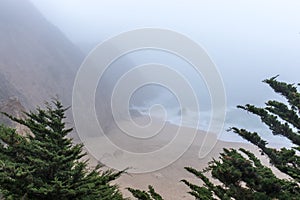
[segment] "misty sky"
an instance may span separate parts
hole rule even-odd
[[[76,44],[95,44],[125,31],[145,27],[167,28],[185,34],[203,46],[216,64],[223,77],[229,99],[232,104],[248,102],[260,103],[273,93],[260,82],[266,78],[280,74],[280,80],[291,82],[299,82],[300,50],[300,1],[296,0],[292,1],[261,0],[241,1],[236,0],[220,1],[211,0],[207,1],[196,0],[190,1],[162,1],[154,0],[148,1],[132,0],[128,1],[114,0],[101,1],[91,0],[31,0],[49,20],[57,26]]]

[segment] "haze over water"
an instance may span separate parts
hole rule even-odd
[[[236,110],[235,106],[249,103],[262,106],[266,100],[280,98],[267,86],[260,81],[265,79],[280,74],[279,80],[295,83],[299,82],[300,22],[299,1],[257,1],[259,0],[245,2],[237,1],[188,1],[184,3],[177,1],[153,1],[149,2],[133,1],[112,1],[54,0],[50,1],[44,0],[31,0],[49,20],[57,26],[76,44],[87,52],[98,43],[122,32],[143,27],[152,27],[170,29],[186,35],[206,49],[207,52],[216,65],[223,79],[227,97],[227,116],[224,130],[231,126],[237,126],[267,132],[258,119],[246,113]],[[178,57],[162,52],[144,51],[125,56],[134,65],[138,65],[151,62],[169,65],[187,77],[197,92],[200,108],[200,129],[207,129],[211,106],[208,92],[203,79],[195,74],[191,66]],[[192,119],[199,113],[193,113],[192,109],[186,107],[184,112],[179,110],[176,100],[167,90],[160,88],[157,95],[152,99],[132,103],[132,108],[137,108],[142,114],[146,114],[153,103],[165,105],[168,115],[166,119],[172,123],[178,123],[178,112],[188,115]],[[223,134],[222,139],[237,141],[242,140],[229,134]],[[272,142],[285,144],[288,142],[278,138],[270,137]],[[266,132],[265,138],[269,138]]]

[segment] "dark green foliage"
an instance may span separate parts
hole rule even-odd
[[[18,119],[6,114],[5,115],[14,121],[28,127],[31,133],[26,136],[19,136],[14,129],[2,126],[0,126],[0,190],[6,199],[58,199],[62,200],[81,199],[105,199],[109,200],[114,199],[123,199],[116,185],[111,185],[110,182],[120,176],[122,172],[104,171],[100,171],[100,166],[89,170],[87,165],[87,161],[82,161],[85,155],[82,151],[83,144],[73,144],[72,140],[66,137],[72,130],[67,128],[64,121],[66,108],[65,109],[59,101],[55,100],[51,104],[46,103],[46,109],[37,108],[36,112],[30,112],[26,113],[27,119]]]
[[[282,199],[297,199],[300,194],[300,190],[296,183],[292,181],[284,180],[277,178],[268,167],[265,167],[251,152],[241,149],[239,151],[232,149],[224,149],[224,153],[221,154],[219,162],[215,160],[210,163],[209,167],[203,171],[198,171],[191,168],[187,168],[188,171],[201,179],[205,183],[204,187],[198,187],[202,189],[207,189],[212,192],[221,199],[230,199],[231,197],[235,199],[275,199],[273,198]],[[222,187],[213,185],[205,176],[203,172],[211,172],[212,176],[220,181],[224,184]],[[206,193],[200,193],[195,196],[199,199],[208,199],[213,197],[212,194]],[[243,156],[241,153],[247,154],[247,157]],[[193,192],[195,190],[187,184]]]
[[[288,84],[284,82],[280,82],[275,79],[279,76],[276,76],[269,79],[264,80],[263,82],[267,83],[275,92],[280,94],[285,98],[286,98],[292,110],[296,110],[299,114],[300,108],[300,94],[294,84]]]
[[[287,174],[299,182],[300,180],[300,157],[296,154],[296,150],[294,149],[289,149],[283,148],[279,150],[272,148],[270,148],[266,147],[266,142],[261,139],[258,135],[257,133],[252,133],[247,131],[243,129],[232,128],[233,131],[249,141],[260,148],[262,152],[268,156],[270,160],[270,162],[282,172]]]
[[[154,188],[152,186],[148,186],[149,191],[143,191],[130,188],[127,189],[132,193],[132,194],[134,197],[140,200],[163,200],[163,199],[159,194],[155,192]]]
[[[293,122],[297,127],[299,122],[298,116],[293,118],[289,118],[287,122],[286,118],[290,115],[296,114],[295,111],[287,109],[286,111],[278,111],[282,106],[281,107],[279,103],[273,103],[276,101],[270,101],[266,104],[269,105],[273,104],[273,106],[269,106],[266,108],[258,108],[253,105],[239,106],[237,107],[243,109],[257,115],[261,118],[261,121],[267,125],[270,129],[274,135],[281,135],[286,137],[291,140],[294,144],[299,145],[300,145],[300,135],[292,130],[291,125],[288,121],[289,121]],[[278,118],[279,117],[286,122],[281,122]],[[274,107],[277,106],[279,107]]]
[[[280,135],[289,139],[295,146],[293,149],[276,149],[268,147],[266,141],[262,140],[258,133],[245,130],[234,127],[229,129],[260,148],[261,152],[269,157],[271,163],[282,172],[292,177],[288,180],[277,178],[273,173],[270,168],[264,166],[256,156],[250,152],[244,149],[235,150],[233,149],[224,149],[220,156],[220,160],[213,160],[206,169],[202,171],[198,171],[192,168],[185,168],[191,173],[198,177],[204,182],[203,186],[195,186],[186,181],[183,182],[191,189],[190,193],[198,199],[213,199],[217,197],[220,199],[243,199],[247,200],[274,199],[300,199],[300,162],[299,151],[300,137],[299,133],[300,129],[300,95],[296,88],[293,84],[289,84],[282,82],[278,82],[275,77],[264,81],[276,92],[282,95],[287,99],[288,105],[282,102],[272,100],[267,102],[265,108],[259,108],[253,105],[248,104],[244,106],[237,106],[260,117],[262,122],[268,126],[273,135]],[[218,179],[223,185],[213,185],[205,175],[208,171],[211,173],[213,178]]]
[[[272,134],[288,138],[295,146],[291,149],[284,148],[276,149],[268,147],[268,143],[261,138],[259,133],[252,132],[234,127],[229,129],[259,148],[262,154],[268,156],[271,164],[290,177],[289,179],[281,179],[275,176],[270,168],[263,165],[257,157],[249,151],[242,148],[238,150],[234,149],[224,149],[218,160],[211,161],[206,169],[200,171],[190,167],[186,167],[185,169],[200,179],[203,183],[201,186],[193,184],[186,180],[181,181],[190,188],[190,194],[198,200],[211,200],[216,199],[229,200],[233,199],[240,200],[271,200],[275,199],[286,200],[300,200],[300,159],[299,155],[300,147],[300,94],[294,85],[277,81],[274,77],[264,81],[277,93],[281,94],[287,101],[287,103],[272,100],[267,102],[265,108],[259,108],[253,105],[237,106],[240,108],[259,116],[262,122],[268,126]],[[145,195],[143,199],[151,199],[149,193],[142,191],[131,190],[132,193]],[[217,179],[221,184],[213,184],[209,178],[207,178],[207,173],[211,173],[213,179]],[[142,196],[134,195],[138,198]]]

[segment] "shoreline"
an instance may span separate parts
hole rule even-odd
[[[162,195],[164,199],[178,200],[182,199],[187,200],[195,200],[192,196],[188,194],[189,188],[179,181],[185,179],[193,183],[201,184],[201,180],[188,173],[184,168],[188,166],[193,167],[198,170],[204,169],[213,158],[218,159],[219,155],[223,150],[223,148],[236,148],[234,149],[244,148],[252,152],[261,159],[262,163],[270,166],[268,159],[261,155],[258,148],[248,143],[243,143],[223,141],[218,139],[215,134],[207,133],[187,127],[181,127],[186,134],[187,135],[192,132],[197,132],[193,142],[183,154],[175,161],[161,169],[150,172],[137,174],[129,172],[124,174],[114,182],[119,185],[124,197],[132,197],[130,193],[125,189],[129,187],[137,189],[147,190],[148,185],[152,185],[158,193]],[[174,132],[180,127],[170,123],[165,123],[160,135],[156,135],[148,141],[135,140],[127,136],[117,127],[112,127],[107,135],[112,142],[122,149],[138,153],[139,152],[150,152],[158,148],[162,148],[175,134]],[[205,157],[199,159],[199,149],[201,146],[207,148],[208,144],[200,144],[204,139],[214,141],[216,142],[211,150]],[[123,155],[122,151],[117,151],[110,156],[114,156],[119,162],[127,161],[127,158]],[[152,127],[140,134],[150,133],[162,123],[157,120],[153,120]],[[136,117],[135,122],[139,124],[147,124],[147,118],[143,117]],[[93,166],[99,162],[94,158],[104,156],[100,154],[91,156],[90,164]],[[120,122],[121,126],[130,129],[131,121],[125,120]],[[89,140],[89,145],[100,146],[104,146],[94,139]],[[287,178],[276,169],[272,169],[275,174],[282,178]],[[126,163],[120,163],[125,165],[126,167]]]

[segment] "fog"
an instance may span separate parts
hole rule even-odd
[[[278,98],[270,88],[261,81],[279,74],[279,80],[295,83],[299,82],[300,50],[300,1],[277,1],[271,0],[261,1],[257,0],[251,1],[185,1],[140,1],[136,0],[124,1],[111,0],[107,1],[85,0],[31,0],[47,19],[58,27],[73,43],[77,45],[86,53],[100,43],[116,35],[130,30],[147,27],[169,29],[185,35],[193,40],[203,47],[216,65],[222,77],[226,92],[228,110],[232,110],[236,105],[248,103],[261,105],[270,98]],[[193,72],[185,69],[189,67],[178,59],[164,53],[160,54],[156,52],[144,52],[127,56],[127,65],[131,63],[135,66],[152,62],[165,64],[171,66],[180,71],[196,86],[200,86],[197,95],[205,105],[209,102],[208,93],[203,93],[204,84],[201,78],[193,76]],[[229,123],[240,114],[227,115],[227,123]],[[170,98],[162,101],[170,102]]]
[[[72,41],[83,49],[90,49],[98,43],[122,32],[138,28],[149,27],[164,28],[173,30],[186,35],[204,47],[219,69],[225,84],[229,106],[249,102],[259,104],[273,93],[268,88],[260,82],[264,79],[280,74],[279,79],[291,82],[297,82],[300,63],[299,55],[300,49],[300,1],[295,1],[228,1],[162,1],[139,1],[135,0],[125,1],[64,0],[31,0],[46,17],[50,21],[62,30]]]

